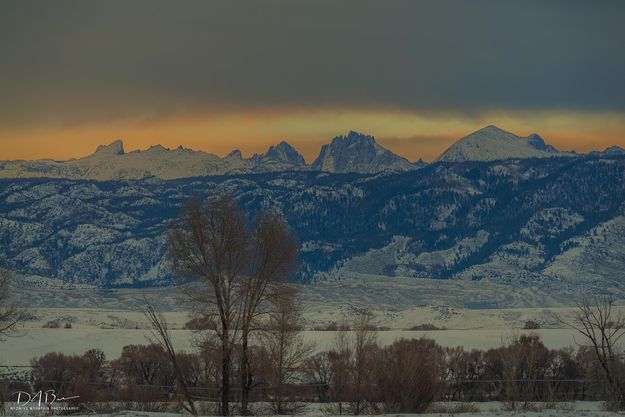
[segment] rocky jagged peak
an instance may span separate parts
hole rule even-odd
[[[108,145],[99,145],[96,150],[94,154],[99,154],[120,155],[124,155],[123,141],[118,139]]]
[[[286,162],[291,164],[305,166],[305,161],[302,155],[298,151],[285,141],[281,141],[278,145],[270,146],[266,153],[265,152],[265,157],[278,161]]]
[[[357,132],[353,131],[349,131],[347,135],[341,135],[337,136],[332,140],[331,144],[334,145],[343,144],[348,146],[355,145],[377,145],[377,144],[373,136],[364,134]]]
[[[351,130],[347,135],[334,137],[330,144],[323,145],[319,155],[310,167],[314,170],[339,173],[344,172],[375,173],[387,170],[408,170],[417,168],[408,161],[376,143],[374,137],[369,135],[365,135]]]

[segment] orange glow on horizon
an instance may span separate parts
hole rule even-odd
[[[456,140],[488,124],[494,124],[503,129],[522,136],[537,132],[549,143],[561,150],[574,150],[581,152],[603,149],[611,145],[625,146],[625,115],[553,112],[485,114],[477,118],[448,115],[423,115],[389,110],[369,111],[341,111],[321,109],[310,111],[297,110],[287,111],[253,111],[165,118],[148,121],[122,121],[66,127],[43,127],[6,130],[0,129],[1,159],[51,159],[62,160],[82,157],[94,152],[98,145],[122,139],[127,152],[157,144],[172,148],[182,145],[187,148],[209,152],[222,156],[234,149],[240,149],[245,156],[263,152],[270,146],[285,140],[295,147],[310,162],[318,155],[320,147],[333,137],[353,130],[374,135],[379,143],[411,161],[421,158],[427,161],[433,160]]]

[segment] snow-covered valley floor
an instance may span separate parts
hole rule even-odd
[[[111,359],[118,358],[124,345],[137,344],[147,344],[150,331],[146,329],[103,329],[95,327],[77,326],[71,329],[59,328],[50,329],[34,328],[25,328],[17,335],[2,342],[2,354],[0,358],[0,365],[28,365],[31,358],[53,351],[81,354],[92,348],[99,348]],[[438,331],[415,331],[393,330],[377,332],[380,344],[387,345],[400,338],[418,338],[424,336],[436,340],[440,345],[449,347],[462,346],[466,349],[486,349],[502,345],[511,334],[512,329],[492,329],[446,330]],[[542,329],[533,331],[540,334],[546,346],[553,348],[575,346],[575,338],[580,339],[574,332],[568,329]],[[331,331],[305,331],[306,340],[313,341],[317,350],[324,350],[334,347],[336,333]],[[192,350],[192,331],[178,329],[171,332],[175,348],[182,350]],[[519,332],[529,332],[524,329]]]
[[[306,338],[315,343],[317,351],[333,347],[336,335],[331,331],[316,331],[334,323],[351,322],[365,309],[373,313],[373,324],[380,328],[379,339],[382,344],[389,344],[399,338],[430,337],[443,346],[462,346],[466,349],[486,349],[502,345],[514,331],[520,331],[529,319],[539,324],[541,329],[535,330],[549,348],[572,347],[583,340],[563,323],[573,321],[580,298],[558,294],[548,296],[541,290],[530,288],[522,289],[486,282],[432,280],[355,275],[341,280],[302,286],[302,298],[305,309]],[[52,351],[71,353],[81,353],[91,348],[98,348],[104,351],[109,359],[117,357],[125,345],[148,343],[149,330],[142,311],[147,300],[163,312],[170,326],[176,347],[185,350],[194,349],[191,344],[192,332],[183,328],[188,319],[180,293],[175,287],[136,289],[56,288],[47,285],[40,287],[17,287],[14,292],[17,302],[28,310],[30,318],[18,334],[2,343],[0,363],[6,365],[27,365],[31,358]],[[408,330],[429,323],[443,330],[429,331]],[[60,328],[45,328],[50,321],[58,321]],[[625,303],[617,299],[617,310],[625,312]],[[489,302],[488,308],[473,308]],[[64,328],[66,323],[71,323],[71,328]]]
[[[515,332],[534,332],[539,334],[545,345],[551,348],[573,347],[583,339],[558,319],[571,320],[576,308],[510,309],[488,309],[480,310],[431,306],[423,306],[397,311],[375,310],[374,322],[394,324],[393,328],[378,331],[378,338],[381,344],[389,344],[400,338],[418,338],[423,336],[434,339],[441,345],[450,347],[461,346],[467,350],[476,349],[486,349],[501,346]],[[143,313],[139,310],[131,310],[86,308],[30,308],[31,318],[18,333],[2,342],[0,365],[28,365],[31,358],[53,351],[81,354],[92,348],[100,348],[110,360],[119,356],[124,345],[133,344],[148,344],[151,333]],[[318,351],[333,348],[336,340],[336,331],[312,330],[322,323],[326,324],[334,320],[347,320],[340,311],[321,311],[317,306],[306,310],[307,329],[304,333],[307,340],[313,342]],[[164,313],[169,324],[176,349],[193,350],[193,331],[183,328],[188,319],[186,311],[169,311]],[[413,325],[429,323],[444,329],[431,331],[409,330]],[[540,322],[543,328],[536,330],[522,330],[523,324],[530,319]],[[59,322],[59,328],[46,328],[49,322]],[[71,328],[64,328],[66,323],[71,323]]]

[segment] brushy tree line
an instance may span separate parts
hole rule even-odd
[[[534,403],[579,399],[590,400],[611,400],[611,387],[603,377],[600,364],[590,348],[549,350],[536,334],[513,336],[506,345],[494,349],[467,351],[461,348],[443,348],[430,339],[401,339],[383,347],[377,340],[376,332],[368,327],[366,318],[351,326],[356,330],[338,333],[334,349],[314,353],[303,340],[298,322],[285,333],[276,325],[248,350],[249,367],[246,371],[252,382],[249,412],[255,411],[253,404],[268,404],[272,412],[283,414],[297,413],[307,402],[322,402],[333,413],[355,415],[375,413],[421,413],[427,411],[434,401],[502,401],[511,409],[522,409]],[[31,374],[28,380],[11,382],[6,390],[53,390],[64,395],[79,396],[75,404],[95,409],[133,408],[146,411],[181,410],[185,397],[168,353],[160,344],[126,345],[117,359],[107,360],[101,351],[94,349],[82,355],[69,355],[53,352],[31,360]],[[198,412],[204,414],[220,414],[222,358],[218,338],[195,352],[177,352],[177,366]],[[241,375],[241,349],[238,345],[232,352],[231,384],[234,388]],[[231,390],[230,402],[240,407],[241,391]],[[279,326],[292,326],[287,322]]]

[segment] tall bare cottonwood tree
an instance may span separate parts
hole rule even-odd
[[[298,251],[297,241],[282,218],[273,214],[261,213],[254,222],[249,222],[246,213],[240,210],[232,196],[226,194],[208,199],[204,204],[197,198],[192,199],[182,210],[180,219],[171,226],[168,235],[169,249],[178,275],[198,277],[200,281],[199,285],[192,286],[185,292],[203,314],[206,322],[219,338],[221,346],[221,414],[230,415],[231,366],[233,346],[241,342],[242,372],[241,382],[242,398],[242,413],[247,413],[247,397],[249,393],[248,375],[249,371],[248,346],[249,334],[252,330],[254,321],[261,312],[272,291],[272,283],[286,278],[294,269]]]
[[[250,261],[248,271],[241,281],[239,288],[239,325],[241,329],[241,413],[248,414],[248,407],[249,397],[253,382],[251,376],[249,353],[249,343],[250,335],[259,316],[267,314],[267,310],[264,306],[284,304],[284,300],[289,298],[290,291],[282,284],[295,269],[299,245],[294,235],[290,233],[288,225],[281,217],[271,213],[261,213],[257,218],[251,233],[250,246]]]

